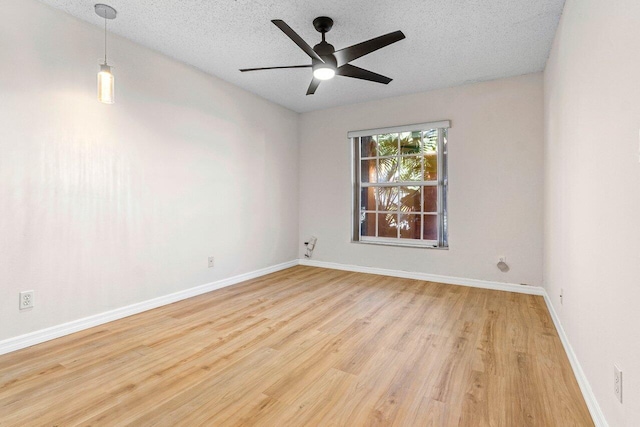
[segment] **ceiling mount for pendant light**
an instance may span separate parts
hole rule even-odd
[[[98,100],[103,103],[112,104],[115,102],[115,79],[111,69],[112,67],[107,64],[107,20],[111,20],[115,19],[117,15],[117,11],[110,6],[103,4],[97,4],[94,6],[96,14],[104,19],[104,63],[100,65],[100,70],[98,74]]]

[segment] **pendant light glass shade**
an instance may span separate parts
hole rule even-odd
[[[115,78],[111,70],[111,67],[106,64],[102,64],[100,67],[100,70],[97,77],[98,81],[98,100],[103,103],[108,104],[113,104],[115,101]]]

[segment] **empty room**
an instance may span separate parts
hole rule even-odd
[[[640,427],[640,2],[629,0],[403,0],[393,1],[101,0],[4,0],[0,28],[0,427],[12,426],[543,426]]]

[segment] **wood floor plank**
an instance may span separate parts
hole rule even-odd
[[[0,426],[119,426],[124,425],[147,426],[312,426],[593,426],[562,345],[542,297],[389,277],[299,266],[93,328],[0,357]]]

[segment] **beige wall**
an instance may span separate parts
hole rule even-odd
[[[568,0],[545,72],[545,234],[544,283],[602,410],[611,426],[640,426],[640,236],[640,3],[635,0]],[[615,363],[623,369],[624,404],[620,404],[614,396],[613,373]],[[564,289],[564,303],[560,304],[559,293]]]
[[[298,191],[297,114],[119,37],[110,37],[110,53],[116,66],[117,104],[109,106],[96,102],[96,75],[103,50],[103,31],[32,0],[4,0],[0,35],[0,340],[297,258],[298,232]],[[18,312],[18,291],[35,289],[35,309]],[[215,268],[207,269],[207,256],[215,256]]]
[[[540,285],[542,280],[543,90],[541,73],[429,92],[301,114],[300,125],[300,239],[315,235],[319,240],[312,258],[316,260],[485,280]],[[452,127],[449,132],[449,198],[450,250],[442,250],[390,247],[350,243],[351,229],[351,161],[350,146],[346,136],[348,131],[442,120],[452,120]],[[502,274],[496,267],[498,256],[506,255],[511,271]]]

